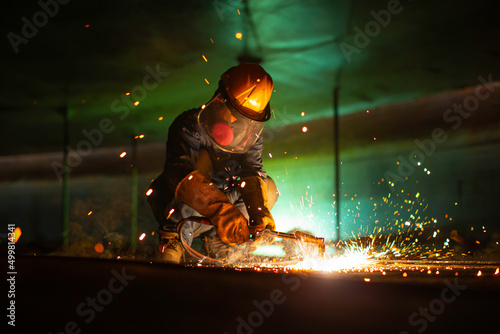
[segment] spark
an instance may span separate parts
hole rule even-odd
[[[142,233],[139,238],[140,241],[144,240],[145,236],[146,238],[146,233]]]
[[[139,101],[135,101],[134,104],[134,106],[136,106],[140,104],[140,102]]]
[[[301,112],[301,116],[304,117],[305,116],[305,112]]]
[[[208,80],[206,78],[204,79],[207,84],[210,84]]]
[[[90,211],[86,214],[89,216],[94,212],[92,211]]]
[[[303,128],[302,126],[302,132],[304,132],[304,133],[308,131],[308,129],[305,125]]]
[[[84,24],[86,25],[83,27],[88,28],[91,26],[89,24]]]
[[[482,276],[482,273],[480,269],[477,274],[477,276]]]
[[[13,232],[14,233],[10,234],[9,240],[14,243],[17,243],[22,233],[20,227],[16,227]]]
[[[126,92],[125,95],[128,96],[130,95],[130,92]]]
[[[148,189],[147,193],[146,191],[146,196],[150,196],[153,192],[153,189],[149,188],[151,189]]]
[[[497,268],[494,274],[494,275],[498,275],[500,272],[500,267],[498,268]]]
[[[271,153],[269,153],[269,157],[272,158],[273,157]]]
[[[123,151],[125,152],[122,152],[119,156],[120,158],[124,158],[127,154],[127,152]]]
[[[164,119],[161,115],[159,118],[158,116],[158,121],[162,121]]]
[[[208,62],[208,61],[205,55],[202,55],[202,58],[206,61],[204,62]]]
[[[241,32],[237,32],[235,35],[236,38],[240,40],[242,40],[242,38],[243,34]]]

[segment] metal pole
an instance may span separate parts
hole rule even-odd
[[[69,142],[69,129],[68,110],[67,105],[60,110],[63,117],[63,166],[62,189],[62,222],[63,228],[62,232],[63,242],[64,247],[69,245],[69,231],[70,209],[70,202],[69,179],[68,152]]]
[[[335,210],[336,218],[335,222],[336,234],[336,242],[340,241],[340,236],[341,212],[340,208],[341,196],[340,167],[341,166],[340,155],[340,147],[339,142],[340,138],[339,131],[339,98],[341,75],[346,63],[345,58],[335,74],[334,83],[333,99],[334,119],[334,144],[335,166],[335,191],[336,203]],[[341,42],[349,34],[353,15],[352,2],[348,0],[347,17],[345,29],[342,35],[339,36],[338,41]]]
[[[131,249],[135,251],[137,244],[137,227],[138,205],[138,171],[136,165],[137,141],[134,135],[132,138],[132,143],[131,172],[131,220],[130,237],[130,241]]]
[[[339,83],[339,78],[341,69],[339,69],[337,73],[336,83],[333,94],[334,114],[334,145],[335,167],[335,195],[336,201],[335,210],[336,218],[335,222],[336,236],[336,242],[340,241],[340,202],[341,198],[340,191],[341,187],[340,180],[340,167],[339,132],[339,114],[338,109]]]

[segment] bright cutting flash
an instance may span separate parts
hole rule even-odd
[[[331,272],[341,270],[346,270],[356,268],[360,268],[374,263],[373,256],[368,254],[370,248],[360,248],[356,246],[352,246],[345,250],[341,256],[334,256],[327,258],[321,258],[317,252],[317,249],[310,249],[301,245],[301,249],[303,253],[304,260],[295,265],[289,267],[290,269],[320,271],[327,271]]]

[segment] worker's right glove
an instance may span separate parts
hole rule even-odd
[[[244,216],[215,185],[200,172],[195,170],[184,178],[177,187],[175,196],[188,205],[210,220],[213,225],[217,227],[217,236],[224,242],[228,244],[236,243],[241,244],[249,239],[249,232],[247,219]]]

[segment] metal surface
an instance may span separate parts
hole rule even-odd
[[[269,268],[236,269],[224,268],[196,268],[137,261],[25,256],[19,256],[17,260],[19,274],[16,283],[16,329],[23,332],[63,333],[66,328],[81,329],[83,333],[143,333],[147,332],[188,333],[325,333],[334,331],[338,333],[379,333],[422,332],[425,323],[425,333],[482,332],[497,325],[498,301],[500,297],[499,277],[482,265],[461,267],[465,263],[455,263],[454,270],[446,270],[444,264],[437,275],[431,264],[432,274],[406,268],[381,271],[350,270],[327,273],[304,272]],[[420,315],[421,310],[428,310],[431,321]],[[482,276],[477,276],[477,270],[483,270]],[[450,286],[455,288],[455,293],[450,292]]]

